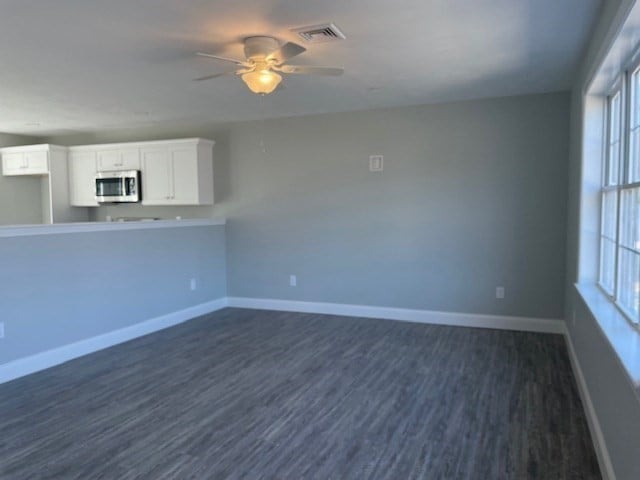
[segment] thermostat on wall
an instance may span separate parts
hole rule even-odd
[[[383,170],[383,163],[384,159],[383,155],[371,155],[369,158],[369,170],[372,172],[382,172]]]

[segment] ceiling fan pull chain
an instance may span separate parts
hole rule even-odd
[[[260,147],[263,154],[266,154],[267,152],[266,146],[264,141],[265,121],[265,117],[264,94],[259,94],[260,100]]]

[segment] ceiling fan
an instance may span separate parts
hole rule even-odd
[[[276,38],[264,36],[254,36],[244,39],[244,51],[246,60],[239,60],[201,52],[196,53],[200,56],[222,61],[233,63],[239,67],[235,71],[219,73],[196,78],[195,81],[209,80],[226,75],[234,74],[240,76],[250,90],[255,93],[264,95],[273,92],[281,82],[282,76],[278,73],[291,74],[304,74],[334,76],[343,75],[344,69],[336,67],[306,66],[290,65],[285,62],[307,50],[303,47],[291,42],[281,45]]]

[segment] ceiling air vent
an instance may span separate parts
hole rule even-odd
[[[338,28],[335,24],[330,23],[328,24],[309,26],[292,29],[292,31],[296,33],[305,41],[309,43],[317,43],[341,40],[345,39],[346,37]]]

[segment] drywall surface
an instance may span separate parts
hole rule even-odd
[[[0,256],[2,263],[0,270],[0,314],[5,325],[5,338],[0,341],[0,364],[76,342],[226,296],[225,245],[225,226],[221,225],[159,229],[95,232],[0,238]],[[191,278],[196,279],[196,290],[191,290]]]
[[[219,206],[217,214],[227,217],[228,285],[231,296],[299,300],[447,311],[554,318],[562,318],[564,305],[566,196],[569,125],[569,94],[556,93],[478,101],[234,124],[227,131],[229,199]],[[384,172],[369,172],[369,155],[384,155]],[[505,287],[505,299],[496,300],[496,286]],[[297,287],[288,285],[292,274],[297,276]]]
[[[106,216],[227,217],[228,283],[230,295],[462,312],[557,318],[563,317],[569,104],[569,94],[557,93],[466,102],[312,116],[221,125],[214,123],[165,131],[159,126],[48,138],[48,142],[65,145],[194,137],[214,139],[215,206],[150,210],[140,206],[103,207],[94,211],[95,220]],[[384,154],[384,172],[371,174],[368,169],[369,155]],[[494,289],[505,286],[505,298],[497,301]],[[298,287],[288,286],[291,274],[297,275]]]
[[[596,320],[574,289],[569,299],[572,311],[570,319],[572,319],[575,311],[575,323],[571,320],[567,322],[570,337],[581,367],[606,445],[613,469],[618,480],[634,480],[640,478],[640,461],[637,454],[637,446],[640,439],[640,400],[634,388],[607,339],[603,335]]]

